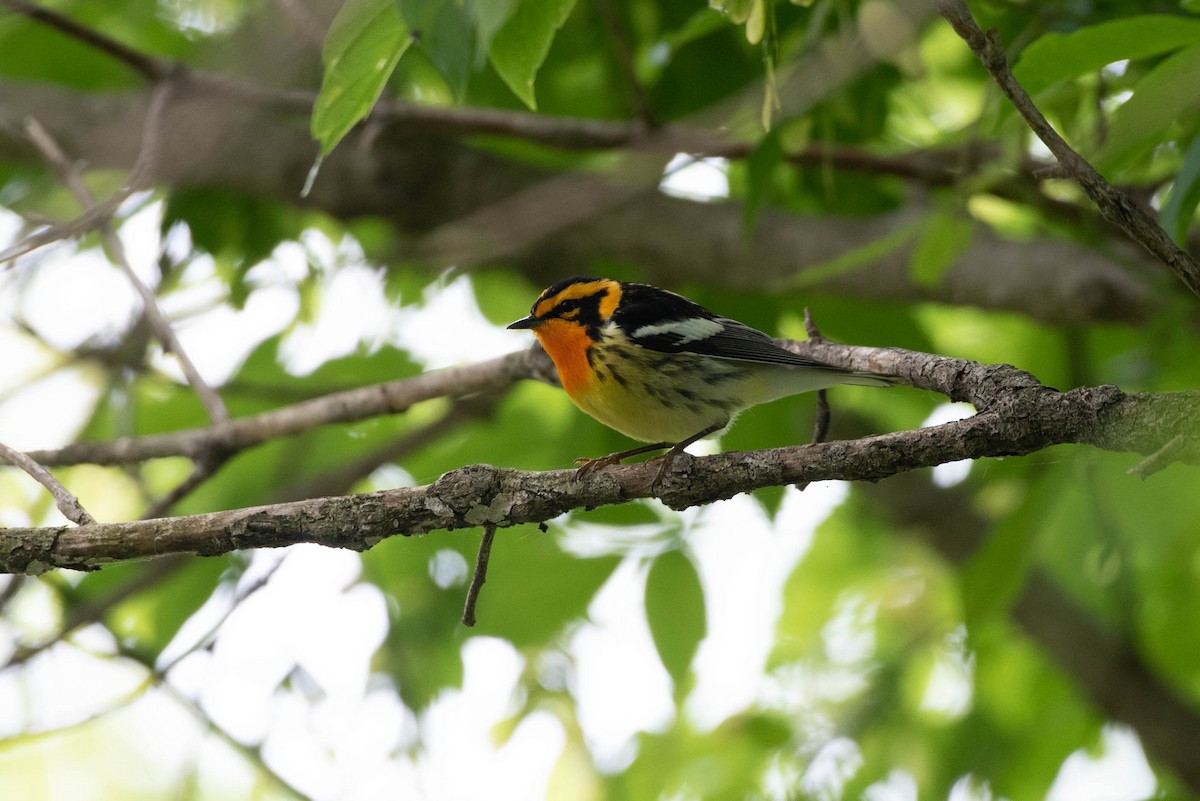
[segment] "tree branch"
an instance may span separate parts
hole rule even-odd
[[[43,466],[28,455],[0,442],[0,457],[9,463],[18,467],[34,479],[51,493],[58,509],[67,519],[79,525],[93,524],[96,520],[89,514],[76,497]]]
[[[650,188],[646,193],[514,255],[512,260],[539,284],[561,277],[562,264],[607,257],[641,266],[650,282],[669,286],[684,278],[760,287],[769,286],[842,257],[921,220],[909,212],[862,219],[799,216],[768,208],[760,215],[754,242],[745,241],[740,203],[705,204],[664,196]],[[545,170],[511,162],[443,138],[448,129],[462,135],[490,132],[482,122],[499,114],[511,137],[536,128],[548,138],[583,136],[596,121],[505,117],[511,113],[486,109],[412,108],[412,115],[432,121],[426,126],[407,118],[367,143],[356,130],[324,163],[321,178],[305,203],[342,219],[375,214],[393,221],[409,243],[448,221],[461,218],[546,178]],[[968,248],[933,289],[913,282],[910,269],[911,243],[875,255],[852,268],[833,271],[805,285],[829,292],[893,300],[929,300],[1015,310],[1046,320],[1141,320],[1153,307],[1152,272],[1143,267],[1150,260],[1121,240],[1114,257],[1069,242],[1046,240],[1032,244],[1005,240],[980,227]],[[145,180],[181,189],[216,186],[293,203],[313,158],[312,143],[290,116],[311,112],[311,93],[276,108],[279,92],[261,89],[253,102],[201,84],[193,74],[179,83],[165,124],[162,158]],[[25,141],[5,136],[6,125],[16,128],[33,113],[68,151],[97,168],[128,169],[136,157],[135,132],[145,114],[147,92],[95,97],[49,87],[0,83],[0,158],[29,159]],[[969,174],[980,157],[976,151],[885,155],[825,146],[808,152],[811,164],[905,175],[932,185]],[[675,140],[669,128],[657,131],[660,140],[681,151],[709,152],[690,138]],[[464,194],[445,175],[470,176],[472,191]],[[474,250],[454,255],[456,264],[480,258]],[[451,119],[446,130],[431,120],[441,115]],[[715,133],[696,128],[696,135],[711,141]],[[489,241],[489,232],[482,231],[471,242]]]
[[[141,299],[145,318],[165,351],[176,358],[189,384],[196,393],[213,423],[229,420],[229,414],[220,396],[205,380],[181,344],[169,320],[159,307],[154,291],[143,282],[131,265],[122,242],[108,218],[100,218],[94,223],[99,230],[112,259],[124,273]],[[77,165],[70,162],[58,144],[33,116],[26,120],[26,130],[31,140],[59,175],[61,181],[74,195],[87,214],[98,205],[83,180]],[[170,93],[171,83],[160,83],[156,87],[146,119],[142,140],[142,152],[137,163],[142,166],[131,175],[123,192],[131,195],[141,172],[154,162],[159,147],[161,118]]]
[[[479,595],[486,580],[486,574],[493,542],[496,530],[496,524],[484,524],[472,578],[465,599],[461,621],[464,626],[471,627],[476,626],[476,607]]]
[[[172,74],[178,69],[178,65],[168,60],[147,55],[91,28],[75,21],[54,10],[40,6],[28,0],[0,0],[0,5],[56,30],[93,48],[124,64],[152,81],[160,80]]]
[[[1077,182],[1106,219],[1115,224],[1164,264],[1195,294],[1200,295],[1200,263],[1176,244],[1154,219],[1123,193],[1108,182],[1092,165],[1069,146],[1047,121],[1009,69],[1005,53],[994,30],[986,34],[979,28],[963,0],[937,0],[938,10],[981,61],[1031,129],[1054,155],[1063,171]]]
[[[479,464],[451,471],[431,485],[350,496],[324,498],[177,518],[89,526],[0,530],[0,571],[33,574],[57,567],[88,569],[108,562],[183,552],[209,556],[243,548],[278,547],[303,541],[364,551],[388,536],[492,525],[502,527],[541,522],[571,510],[625,502],[654,495],[676,510],[711,502],[762,487],[825,480],[876,480],[902,472],[962,459],[1025,454],[1058,444],[1079,443],[1115,451],[1153,452],[1179,434],[1187,440],[1175,453],[1176,460],[1200,465],[1200,440],[1193,423],[1200,411],[1200,393],[1128,394],[1111,385],[1062,392],[1040,385],[1033,376],[1006,365],[989,365],[895,349],[864,348],[828,343],[784,343],[834,364],[897,376],[913,385],[976,405],[977,416],[939,426],[864,438],[769,450],[680,459],[654,492],[657,464],[616,465],[578,480],[574,470],[528,472]]]
[[[85,463],[106,465],[135,463],[162,457],[183,456],[202,461],[220,455],[228,456],[271,440],[294,435],[318,426],[358,421],[379,415],[401,413],[417,403],[439,397],[461,397],[481,392],[501,390],[520,378],[548,378],[554,367],[540,350],[528,350],[468,366],[445,369],[385,383],[333,393],[251,416],[215,424],[210,427],[105,441],[72,443],[60,449],[31,451],[28,455],[45,465],[63,465]]]

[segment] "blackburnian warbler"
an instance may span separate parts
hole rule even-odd
[[[625,457],[666,448],[655,483],[659,483],[678,453],[695,441],[724,431],[745,408],[794,394],[844,384],[887,386],[894,382],[890,377],[843,369],[782,349],[766,334],[730,318],[721,317],[678,294],[643,284],[590,277],[570,277],[542,291],[528,316],[509,324],[509,329],[531,329],[555,365],[565,391],[580,409],[608,426],[636,440],[653,444],[597,459],[581,459],[580,473],[618,462]]]

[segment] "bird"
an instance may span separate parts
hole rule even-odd
[[[787,396],[841,384],[889,386],[897,381],[891,376],[845,369],[783,349],[765,333],[733,319],[712,312],[682,295],[646,284],[575,275],[543,290],[528,315],[507,325],[507,329],[530,329],[553,362],[564,390],[578,408],[605,425],[633,439],[650,444],[601,457],[577,459],[577,478],[635,455],[666,449],[651,487],[657,487],[680,452],[695,441],[724,432],[744,409]]]

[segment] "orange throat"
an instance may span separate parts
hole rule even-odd
[[[534,329],[534,333],[554,363],[565,390],[571,398],[576,398],[585,392],[591,381],[591,371],[587,358],[587,351],[594,343],[581,324],[559,319],[551,319]]]

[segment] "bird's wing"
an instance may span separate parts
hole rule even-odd
[[[638,327],[631,332],[632,341],[649,349],[670,353],[688,352],[720,358],[761,363],[813,368],[838,372],[842,369],[814,359],[798,355],[780,347],[765,333],[730,318],[697,315]]]

